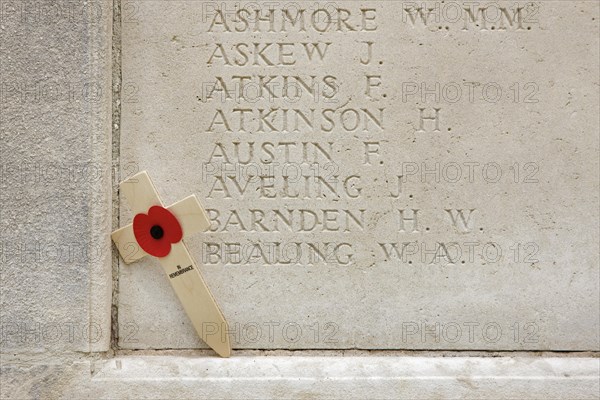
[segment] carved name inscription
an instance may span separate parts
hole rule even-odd
[[[197,96],[209,116],[200,128],[206,137],[217,139],[206,143],[211,152],[202,162],[202,173],[214,236],[203,245],[203,262],[209,265],[295,265],[304,266],[324,264],[364,267],[388,260],[406,266],[429,264],[451,265],[506,260],[512,247],[522,244],[482,241],[482,223],[476,223],[482,211],[475,206],[475,199],[454,202],[458,208],[421,209],[417,198],[407,192],[418,190],[419,182],[408,182],[416,173],[414,166],[396,160],[414,159],[409,146],[395,146],[388,143],[414,134],[431,141],[443,131],[452,132],[445,120],[452,107],[443,108],[440,101],[456,94],[455,86],[404,84],[402,98],[404,102],[418,94],[408,133],[398,124],[390,124],[388,92],[392,89],[383,73],[387,55],[377,38],[381,27],[381,12],[378,7],[347,6],[311,9],[274,7],[225,9],[221,7],[208,11],[203,27],[207,36],[215,39],[208,44],[207,71]],[[447,183],[461,184],[479,163],[423,165],[422,174]],[[435,9],[412,8],[410,4],[403,4],[403,10],[414,27],[418,14],[426,25]],[[522,27],[522,8],[516,8],[514,19],[501,7],[500,29],[506,29],[505,25]],[[487,8],[465,9],[465,27],[490,13]],[[493,167],[485,167],[485,179],[494,180],[503,171]],[[512,258],[513,262],[536,262],[537,246],[527,257]],[[343,35],[355,43],[351,55],[340,40]],[[463,84],[462,88],[473,98],[476,85]],[[280,39],[284,36],[304,34],[301,41]],[[480,92],[489,98],[496,87],[484,87]],[[442,240],[433,236],[442,232],[447,233]],[[347,69],[334,68],[340,63],[349,65]],[[430,218],[429,227],[421,226]],[[269,240],[275,232],[278,240]]]

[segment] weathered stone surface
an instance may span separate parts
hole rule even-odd
[[[111,37],[112,11],[109,1],[78,3],[69,1],[37,2],[8,1],[1,4],[0,35],[0,258],[0,352],[5,353],[48,353],[71,351],[107,351],[110,342],[111,252],[108,234],[111,227],[111,128],[110,124],[111,90]]]
[[[176,356],[124,356],[108,360],[71,362],[57,365],[37,365],[28,369],[2,368],[2,398],[12,399],[33,398],[129,398],[143,399],[187,398],[268,399],[280,398],[413,399],[449,398],[472,399],[597,399],[600,390],[598,376],[599,360],[595,358],[538,358],[518,357],[512,358],[450,357],[446,358],[355,356],[346,357],[306,356],[245,356],[228,359]]]
[[[258,10],[266,20],[248,23],[258,6],[237,16],[233,5],[218,15],[215,3],[184,1],[175,3],[134,1],[123,4],[123,114],[121,144],[122,176],[148,169],[167,204],[196,192],[214,219],[214,232],[187,241],[230,324],[236,348],[503,349],[599,350],[598,195],[598,2],[538,2],[513,15],[515,2],[492,3],[483,13],[478,9],[450,9],[459,3],[427,2],[434,9],[427,18],[407,2],[337,2],[326,11],[316,9],[313,2],[275,4],[272,27],[267,5]],[[156,260],[120,267],[119,344],[125,348],[186,348],[202,346]],[[307,12],[293,27],[282,8],[295,15],[302,6]],[[301,98],[281,98],[286,82]],[[121,223],[131,221],[130,211],[122,207]],[[310,243],[330,256],[323,262]],[[300,168],[304,176],[295,182],[293,178]],[[327,251],[325,243],[334,243],[335,252]],[[317,42],[323,56],[311,47]],[[303,253],[295,260],[297,245]]]

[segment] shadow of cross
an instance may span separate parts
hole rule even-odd
[[[165,272],[184,309],[201,339],[222,357],[229,357],[231,350],[228,334],[228,327],[225,319],[209,289],[201,276],[196,264],[182,240],[171,244],[170,252],[164,257],[157,257]],[[140,214],[148,214],[153,206],[164,207],[148,174],[144,171],[131,177],[120,184],[120,191],[127,199],[130,207],[136,216]],[[181,228],[183,239],[199,231],[205,231],[210,227],[210,222],[204,210],[194,194],[166,208],[176,219]],[[148,254],[139,244],[134,231],[134,224],[130,224],[112,233],[111,237],[115,243],[125,263],[128,264],[140,259]],[[162,237],[162,227],[159,232]]]

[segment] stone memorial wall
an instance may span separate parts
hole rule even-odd
[[[598,100],[593,65],[598,54],[593,40],[578,40],[556,49],[574,20],[560,17],[569,11],[558,2],[468,4],[433,2],[267,2],[263,3],[147,2],[126,2],[123,7],[123,94],[120,156],[122,177],[145,168],[163,184],[165,198],[179,199],[191,188],[200,196],[212,221],[212,231],[190,245],[230,324],[234,348],[292,348],[582,350],[598,344],[598,314],[598,245],[576,239],[598,234],[597,110],[588,105]],[[119,266],[119,343],[125,348],[193,348],[202,346],[155,261],[145,261],[144,266]],[[583,5],[573,5],[578,27],[596,25]],[[131,217],[124,206],[121,218]]]
[[[0,398],[59,398],[475,398],[599,398],[599,293],[599,3],[595,1],[260,1],[0,0]],[[167,206],[194,193],[207,210],[212,229],[184,240],[230,326],[208,333],[231,337],[232,358],[220,359],[198,337],[156,258],[125,265],[110,242],[110,232],[131,222],[133,215],[119,188],[119,182],[146,169]]]

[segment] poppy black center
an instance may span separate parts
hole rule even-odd
[[[151,226],[150,233],[152,237],[153,238],[157,240],[161,239],[164,235],[164,232],[162,227],[158,225]]]

